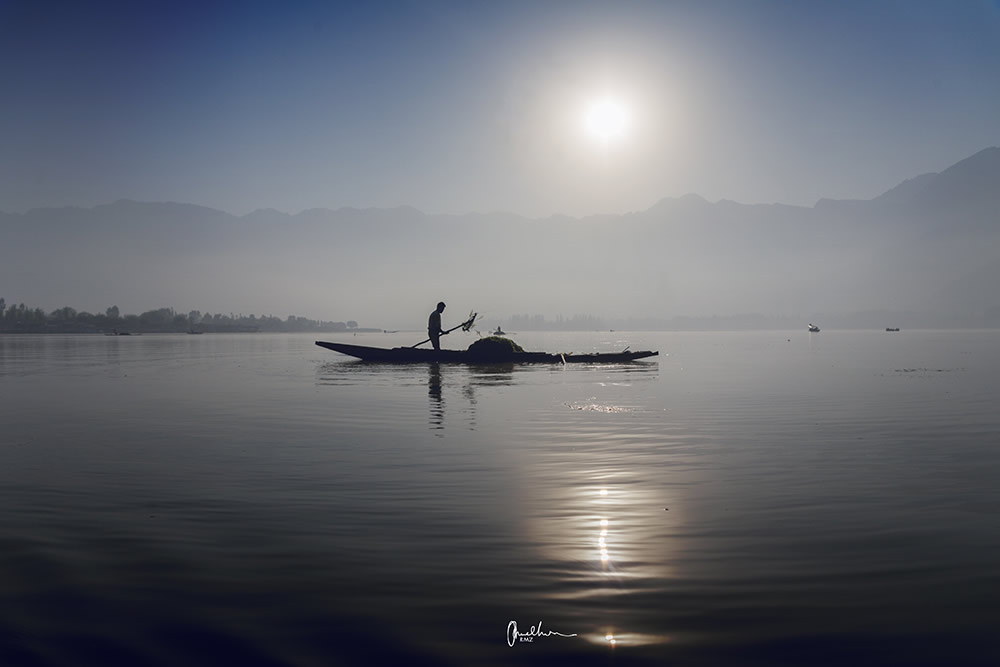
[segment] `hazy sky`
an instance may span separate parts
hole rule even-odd
[[[511,211],[532,216],[637,210],[689,191],[714,200],[812,205],[819,197],[870,198],[914,175],[942,169],[1000,140],[1000,3],[995,0],[636,2],[178,2],[63,2],[0,0],[0,211],[17,212],[38,206],[99,204],[121,199],[193,202],[239,214],[268,206],[292,213],[314,207],[413,205],[427,212]],[[589,134],[583,121],[590,104],[603,98],[618,107],[621,135],[602,139]]]

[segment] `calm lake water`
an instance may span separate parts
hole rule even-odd
[[[660,357],[627,365],[489,367],[368,365],[314,346],[315,335],[0,336],[0,665],[508,665],[561,664],[794,665],[996,665],[1000,652],[1000,331],[825,331],[819,332],[516,334],[527,349],[553,351],[661,350]],[[319,335],[321,339],[385,346],[416,343],[419,334]],[[463,348],[473,339],[452,333],[444,345]]]

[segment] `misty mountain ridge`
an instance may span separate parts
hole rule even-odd
[[[214,208],[193,204],[173,202],[144,202],[123,198],[112,203],[99,205],[89,209],[75,206],[35,208],[21,214],[0,212],[0,216],[39,218],[91,212],[102,214],[168,215],[180,219],[202,219],[214,217],[226,217],[251,221],[271,221],[285,219],[328,217],[383,219],[396,217],[497,218],[527,218],[511,212],[502,211],[486,213],[444,214],[427,214],[414,207],[406,205],[389,208],[371,207],[311,208],[293,214],[270,208],[258,209],[241,217]],[[959,162],[942,172],[926,173],[907,180],[870,200],[820,198],[813,209],[844,204],[885,203],[902,206],[945,200],[984,199],[992,203],[1000,202],[1000,191],[996,186],[1000,177],[1000,147],[989,147]],[[706,206],[767,207],[780,207],[799,210],[811,210],[807,207],[779,203],[767,204],[745,204],[723,198],[714,203],[693,192],[677,197],[666,197],[644,211],[621,214],[597,214],[579,217],[555,214],[541,220],[588,220],[598,218],[611,218],[655,212],[690,212]]]
[[[20,214],[0,213],[0,244],[14,251],[0,269],[0,283],[8,300],[100,310],[114,302],[137,311],[163,303],[185,308],[304,313],[325,319],[349,318],[393,327],[419,325],[440,298],[459,307],[487,308],[495,319],[526,313],[567,316],[584,313],[610,318],[661,318],[756,313],[810,320],[863,311],[921,312],[933,324],[1000,324],[1000,300],[992,286],[1000,283],[1000,263],[993,249],[1000,246],[1000,148],[987,148],[939,173],[918,175],[870,200],[819,200],[813,208],[780,204],[742,204],[725,199],[712,203],[695,194],[663,199],[646,210],[620,214],[533,219],[502,212],[458,215],[426,214],[412,207],[311,209],[292,214],[264,208],[242,216],[192,204],[119,201],[89,209],[73,207],[36,209]]]
[[[927,173],[907,180],[872,200],[893,204],[901,204],[909,201],[940,174],[936,173]]]

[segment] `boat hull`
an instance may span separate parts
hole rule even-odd
[[[616,353],[572,354],[553,354],[542,352],[513,352],[499,356],[484,356],[476,355],[464,350],[440,350],[413,348],[380,348],[322,341],[314,341],[318,346],[367,361],[385,363],[454,363],[477,364],[516,363],[623,363],[659,355],[658,351],[628,351]]]

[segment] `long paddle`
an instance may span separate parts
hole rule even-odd
[[[477,313],[472,313],[471,317],[466,321],[447,330],[443,331],[441,335],[445,335],[457,329],[461,328],[465,331],[469,331],[474,323],[478,315]],[[430,341],[431,339],[429,338],[412,346],[411,349],[417,347]]]

